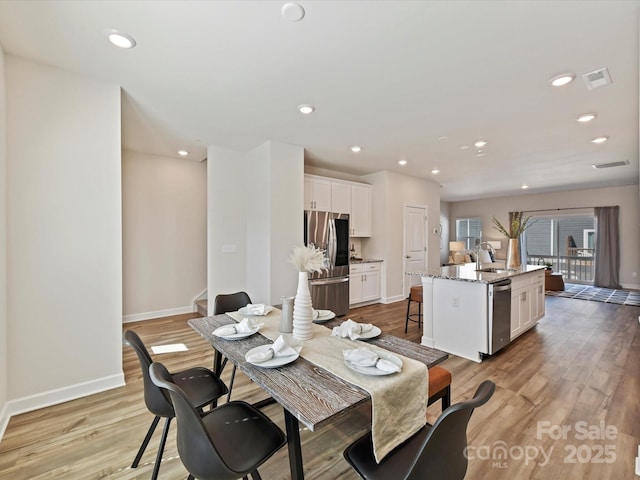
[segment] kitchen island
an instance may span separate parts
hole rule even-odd
[[[544,316],[545,309],[544,304],[544,266],[524,265],[515,270],[490,268],[478,270],[475,262],[439,268],[428,272],[414,272],[409,275],[421,275],[423,288],[424,315],[422,344],[478,362],[488,355],[492,355],[531,328]]]

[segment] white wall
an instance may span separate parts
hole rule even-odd
[[[293,246],[302,244],[303,224],[304,153],[302,148],[273,142],[266,142],[250,152],[244,153],[212,146],[208,148],[208,290],[209,312],[211,315],[215,294],[246,290],[254,303],[279,303],[281,295],[294,295],[298,275],[288,260]],[[236,251],[223,253],[223,246]]]
[[[247,210],[247,288],[253,301],[275,304],[281,303],[281,297],[295,295],[298,278],[296,268],[288,261],[295,245],[303,245],[304,164],[304,150],[299,147],[269,141],[248,153],[247,171],[246,178],[251,187],[247,191],[249,206]]]
[[[215,295],[221,293],[231,293],[247,289],[245,276],[247,250],[246,237],[247,228],[246,219],[247,215],[245,187],[243,186],[246,160],[245,153],[209,145],[207,156],[207,244],[208,264],[207,279],[209,316],[212,314]],[[227,253],[223,252],[223,246],[233,247],[236,251]],[[252,298],[254,302],[259,301]]]
[[[207,182],[206,163],[151,155],[130,151],[123,151],[122,177],[123,215],[123,289],[124,321],[133,321],[171,315],[193,311],[193,300],[206,289],[207,279],[206,230],[207,209],[206,190]]]
[[[8,375],[7,358],[7,241],[7,186],[6,177],[7,173],[6,138],[6,100],[5,77],[5,59],[3,51],[0,47],[0,437],[1,439],[9,419],[6,409],[8,397],[7,392],[7,379]]]
[[[10,414],[29,410],[114,387],[123,384],[121,331],[122,301],[120,106],[120,87],[6,55],[8,196],[8,248],[7,341],[8,345],[7,386]]]
[[[362,177],[373,186],[373,200],[372,204],[373,214],[373,233],[366,245],[366,257],[383,258],[382,292],[383,302],[389,302],[403,300],[404,264],[403,254],[404,246],[404,207],[409,204],[426,205],[428,220],[427,233],[427,268],[431,269],[440,266],[440,236],[434,233],[434,229],[440,226],[440,186],[432,181],[408,176],[388,171],[384,171]]]
[[[504,246],[504,237],[492,227],[492,218],[494,214],[503,225],[508,221],[508,211],[531,211],[535,210],[607,206],[619,206],[620,241],[621,259],[620,281],[623,286],[629,288],[640,288],[640,238],[640,206],[638,202],[639,190],[638,185],[580,190],[552,193],[494,198],[450,203],[451,226],[455,225],[455,218],[482,217],[483,240],[502,240]],[[451,235],[455,235],[455,228],[451,227]],[[639,276],[633,278],[633,271]]]

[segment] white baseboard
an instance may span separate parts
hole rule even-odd
[[[11,416],[51,406],[108,390],[120,387],[125,385],[124,374],[121,373],[111,376],[85,382],[21,398],[8,401],[3,410],[2,415],[0,415],[0,442],[5,430]]]
[[[2,439],[5,431],[10,419],[10,416],[8,412],[7,404],[5,403],[0,414],[0,442]]]
[[[386,297],[382,298],[380,303],[387,304],[395,303],[396,302],[406,300],[406,299],[407,298],[402,295],[396,295],[398,296]]]
[[[176,308],[157,311],[146,312],[137,314],[131,314],[123,316],[123,323],[127,323],[158,318],[182,314],[189,313],[196,311],[194,306],[185,306]]]
[[[621,284],[624,289],[636,290],[640,290],[640,284]]]

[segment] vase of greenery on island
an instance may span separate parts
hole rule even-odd
[[[522,212],[515,212],[512,216],[508,231],[499,221],[494,215],[493,220],[494,228],[506,236],[508,240],[507,247],[507,255],[505,265],[508,270],[517,270],[521,265],[519,243],[518,239],[526,229],[532,225],[531,217],[524,217]]]
[[[293,330],[292,334],[295,339],[302,340],[307,340],[313,337],[312,327],[313,319],[313,311],[311,297],[308,284],[308,279],[309,273],[320,272],[326,269],[324,251],[317,248],[314,246],[311,245],[303,247],[295,247],[291,257],[291,261],[298,270],[299,274],[297,291],[295,296],[293,308]]]

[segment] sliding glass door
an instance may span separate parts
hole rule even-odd
[[[550,263],[554,271],[562,273],[565,280],[574,283],[593,283],[595,266],[595,218],[593,214],[573,214],[569,215],[533,215],[534,224],[525,231],[527,254],[527,263],[541,265]]]

